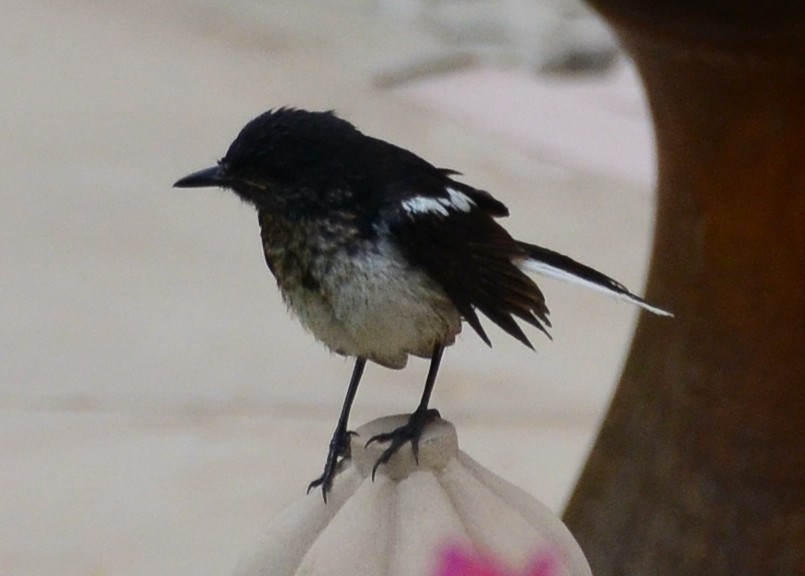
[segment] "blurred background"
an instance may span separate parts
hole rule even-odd
[[[513,212],[506,225],[517,237],[558,250],[605,271],[640,293],[651,243],[653,162],[651,129],[638,80],[602,23],[575,0],[365,0],[328,2],[175,0],[171,2],[3,0],[0,39],[2,65],[0,196],[0,575],[225,574],[277,510],[303,495],[309,481],[319,476],[353,363],[325,351],[287,314],[264,262],[254,210],[220,190],[172,190],[174,180],[219,159],[244,123],[270,107],[333,109],[369,134],[407,147],[435,164],[461,171],[466,182],[496,194]],[[618,376],[636,318],[636,309],[547,279],[541,283],[552,312],[553,342],[531,332],[536,354],[485,323],[495,346],[490,350],[468,329],[445,357],[432,404],[457,426],[462,450],[560,512],[572,487]],[[414,359],[404,371],[368,368],[353,411],[352,425],[415,408],[428,366]]]

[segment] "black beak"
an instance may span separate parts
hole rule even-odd
[[[173,187],[186,188],[211,187],[219,186],[220,187],[228,187],[229,181],[224,175],[221,166],[216,166],[195,172],[184,177],[174,183]]]

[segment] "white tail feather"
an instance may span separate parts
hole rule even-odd
[[[585,279],[564,270],[534,259],[525,259],[515,263],[523,271],[537,274],[586,287],[587,288],[639,306],[655,314],[663,316],[673,316],[673,314],[657,307],[650,305],[638,297],[631,294],[624,288],[618,284],[623,291],[619,291],[601,284]]]

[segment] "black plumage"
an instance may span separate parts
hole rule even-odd
[[[490,342],[478,316],[479,312],[525,345],[532,347],[518,320],[548,334],[548,311],[542,291],[526,273],[534,272],[584,284],[662,314],[612,279],[559,253],[513,239],[495,219],[508,216],[508,208],[488,193],[457,180],[458,172],[436,167],[408,150],[366,135],[332,113],[283,108],[263,113],[245,126],[218,164],[177,181],[177,187],[217,186],[227,188],[257,208],[265,258],[287,304],[314,336],[336,353],[356,357],[355,368],[322,476],[310,485],[322,487],[325,499],[341,459],[348,456],[348,415],[367,360],[392,368],[403,368],[409,355],[432,358],[422,400],[406,426],[371,440],[391,442],[376,465],[385,464],[401,445],[410,441],[416,453],[420,430],[438,414],[427,407],[444,347],[453,343],[464,319],[488,345]]]

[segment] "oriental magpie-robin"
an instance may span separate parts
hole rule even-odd
[[[444,348],[453,344],[465,320],[487,345],[491,343],[479,320],[478,311],[526,346],[533,347],[517,321],[524,321],[548,335],[548,310],[542,293],[528,272],[578,283],[638,305],[656,314],[669,314],[650,305],[607,276],[562,254],[514,239],[494,220],[508,215],[507,207],[488,193],[458,181],[454,171],[436,167],[411,152],[363,133],[331,112],[314,112],[284,107],[261,114],[245,126],[216,166],[190,174],[175,183],[175,187],[226,187],[257,209],[265,259],[289,308],[319,341],[336,353],[357,358],[323,472],[307,489],[321,486],[325,499],[342,460],[349,456],[348,416],[367,360],[389,368],[403,369],[410,355],[431,358],[422,399],[406,425],[368,441],[389,442],[374,468],[386,463],[401,446],[410,441],[415,455],[423,427],[439,415],[428,404]]]

